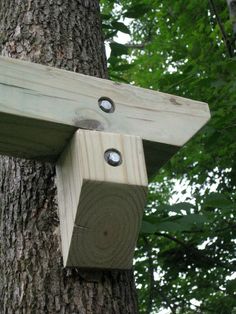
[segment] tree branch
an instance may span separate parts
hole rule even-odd
[[[139,44],[131,43],[127,43],[124,45],[128,48],[135,49],[145,49],[148,44],[150,44],[150,42],[146,42]]]
[[[164,233],[156,232],[155,235],[164,237],[182,246],[186,249],[185,251],[186,255],[191,254],[197,258],[201,258],[210,263],[232,271],[236,271],[236,269],[234,265],[222,263],[222,262],[218,260],[218,261],[213,258],[202,253],[203,252],[189,244],[174,237],[168,234]]]
[[[172,242],[176,242],[176,243],[181,245],[182,246],[187,247],[187,243],[184,242],[168,234],[159,232],[156,232],[155,235],[164,237],[168,239],[174,241]]]
[[[227,49],[228,54],[230,58],[233,58],[234,56],[233,48],[228,37],[226,33],[222,22],[217,10],[216,6],[214,2],[214,0],[209,0],[209,2],[213,11],[214,15],[215,13],[217,23],[218,23],[223,39],[225,43],[225,45]]]

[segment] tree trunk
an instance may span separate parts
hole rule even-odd
[[[233,25],[233,31],[235,43],[235,48],[236,46],[236,0],[227,0],[227,2],[229,9],[230,17],[232,21]]]
[[[137,313],[136,296],[132,271],[89,271],[83,271],[76,269],[63,269],[60,245],[59,224],[57,209],[55,178],[55,170],[53,165],[4,157],[0,157],[0,211],[1,215],[0,230],[0,313],[37,313],[110,313]],[[2,55],[13,57],[58,67],[91,75],[105,78],[107,74],[105,52],[101,32],[101,26],[98,0],[0,0],[0,47]]]

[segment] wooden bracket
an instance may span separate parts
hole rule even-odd
[[[57,162],[57,178],[63,257],[65,266],[126,269],[131,267],[135,243],[137,238],[147,191],[147,181],[144,154],[149,178],[153,176],[170,158],[206,124],[210,117],[208,105],[198,101],[97,78],[32,63],[0,57],[0,153],[12,156]]]
[[[92,131],[78,130],[61,156],[57,164],[57,180],[59,203],[63,258],[65,266],[73,266],[91,268],[116,269],[128,269],[132,267],[132,260],[142,218],[143,210],[146,201],[147,185],[147,180],[142,141],[140,137]],[[109,164],[109,158],[105,156],[110,153],[115,153],[114,158],[120,157],[110,161],[115,164]]]

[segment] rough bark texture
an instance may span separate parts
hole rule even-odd
[[[30,161],[0,157],[0,211],[1,215],[0,228],[0,313],[71,313],[123,313],[137,313],[136,297],[132,272],[88,272],[75,269],[63,269],[60,245],[59,224],[57,208],[54,166]],[[0,47],[2,55],[29,60],[91,75],[102,77],[107,77],[105,53],[101,33],[98,0],[0,0]]]

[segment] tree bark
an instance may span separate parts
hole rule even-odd
[[[227,2],[229,9],[230,16],[233,26],[233,32],[235,43],[235,48],[236,46],[236,0],[227,0]]]
[[[3,156],[0,159],[0,212],[1,216],[0,227],[0,313],[30,313],[87,313],[137,313],[136,295],[132,271],[82,271],[78,269],[63,269],[60,245],[59,224],[57,209],[55,178],[55,170],[53,165],[11,158]],[[106,60],[102,35],[98,0],[0,0],[0,49],[2,55],[31,61],[104,78],[107,76]]]

